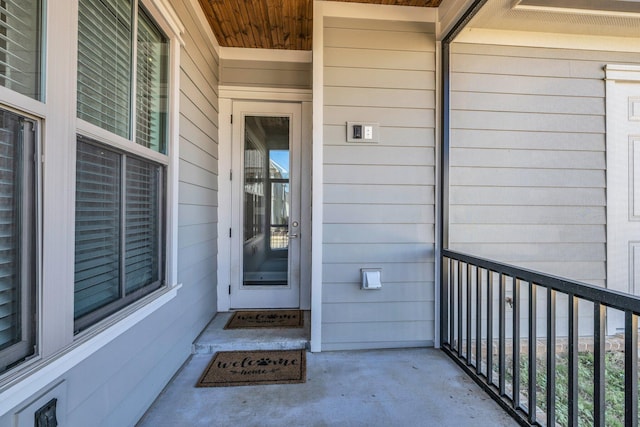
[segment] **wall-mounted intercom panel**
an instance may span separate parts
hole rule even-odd
[[[346,138],[347,142],[356,143],[375,143],[379,142],[379,123],[359,122],[346,122]]]

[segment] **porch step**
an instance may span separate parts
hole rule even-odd
[[[221,351],[260,350],[286,350],[309,349],[310,325],[310,312],[304,311],[304,322],[305,326],[301,328],[261,329],[237,329],[225,330],[224,327],[232,313],[218,313],[192,345],[192,354],[211,354]]]

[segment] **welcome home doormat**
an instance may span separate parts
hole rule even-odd
[[[216,353],[198,381],[195,387],[215,387],[272,384],[293,384],[306,382],[306,350],[277,350],[273,351],[229,351]]]
[[[266,311],[238,311],[234,313],[223,329],[239,329],[262,328],[301,328],[304,324],[303,310],[268,310]]]

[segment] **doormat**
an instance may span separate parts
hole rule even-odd
[[[246,351],[228,351],[216,353],[198,381],[195,387],[216,387],[269,384],[293,384],[306,382],[306,350]]]
[[[262,328],[301,328],[304,324],[304,316],[302,310],[270,310],[266,311],[238,311],[234,313],[223,329],[239,329]]]

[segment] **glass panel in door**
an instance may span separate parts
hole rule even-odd
[[[288,286],[289,244],[290,193],[290,180],[289,117],[245,116],[244,167],[244,195],[243,275],[243,286]]]

